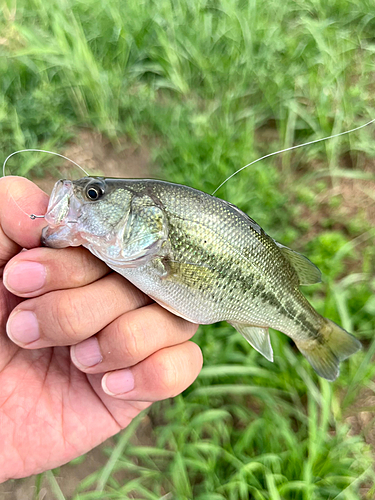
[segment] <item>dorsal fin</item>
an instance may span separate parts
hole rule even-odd
[[[308,285],[317,283],[321,282],[321,272],[308,258],[301,254],[275,241],[276,244],[280,249],[284,256],[289,262],[292,266],[296,272],[299,280],[300,285]]]
[[[225,200],[221,200],[228,205],[234,210],[239,213],[242,217],[246,219],[246,220],[250,225],[258,234],[262,234],[264,232],[260,225],[246,213],[244,212],[235,205]]]

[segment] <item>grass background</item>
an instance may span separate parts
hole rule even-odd
[[[375,3],[371,0],[270,0],[266,3],[253,0],[48,0],[2,0],[0,19],[0,149],[5,157],[16,149],[37,147],[60,151],[84,129],[95,131],[110,139],[114,149],[120,152],[122,141],[149,149],[152,176],[186,184],[211,193],[233,171],[268,152],[350,129],[375,117],[374,101]],[[310,257],[324,271],[324,283],[303,289],[317,310],[354,333],[364,343],[364,351],[343,364],[340,379],[331,384],[317,377],[286,336],[271,332],[276,362],[269,364],[226,324],[202,327],[195,338],[203,351],[206,363],[195,385],[173,400],[155,404],[149,414],[153,430],[149,445],[139,444],[132,437],[143,421],[139,418],[106,449],[107,458],[104,467],[79,482],[74,500],[135,498],[177,500],[356,500],[374,498],[374,452],[371,435],[375,415],[374,382],[374,288],[375,154],[373,126],[352,134],[257,163],[227,183],[217,194],[246,211],[275,238]],[[13,174],[43,176],[57,164],[50,157],[31,153],[14,157],[8,164]],[[65,498],[55,478],[59,471],[46,475],[57,499]],[[42,479],[37,477],[35,495],[37,499]],[[84,456],[71,464],[72,470],[85,460]]]

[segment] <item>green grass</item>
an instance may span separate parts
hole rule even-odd
[[[31,147],[60,150],[83,126],[104,133],[114,144],[123,136],[150,149],[156,176],[211,192],[231,173],[265,153],[353,128],[375,117],[374,95],[375,5],[369,0],[310,0],[257,2],[253,0],[141,0],[71,0],[59,1],[20,0],[4,2],[0,22],[0,146],[4,158],[14,150]],[[317,378],[286,337],[273,331],[275,364],[268,363],[227,325],[203,327],[195,337],[205,356],[205,366],[197,382],[180,397],[155,405],[150,413],[154,428],[154,447],[135,446],[130,437],[138,423],[118,437],[117,448],[108,449],[108,464],[80,484],[75,500],[142,498],[184,500],[260,499],[275,500],[356,500],[374,497],[374,450],[368,447],[361,436],[352,436],[344,416],[363,388],[373,391],[375,343],[372,338],[375,326],[373,222],[363,212],[349,218],[341,211],[343,200],[340,190],[343,179],[374,179],[374,128],[368,128],[347,136],[265,160],[240,173],[217,193],[239,206],[259,222],[273,237],[307,254],[324,272],[324,283],[303,289],[318,311],[345,326],[364,342],[365,350],[343,364],[341,376],[333,385]],[[55,164],[48,156],[31,154],[13,157],[8,164],[12,172],[25,175],[32,169],[40,175]],[[334,187],[336,192],[323,211],[318,196]],[[122,483],[119,479],[124,469],[132,479]]]

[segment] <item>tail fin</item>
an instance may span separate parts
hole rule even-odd
[[[319,333],[319,337],[315,340],[309,341],[304,341],[296,343],[297,347],[310,363],[319,376],[331,381],[335,380],[339,374],[339,363],[361,349],[361,343],[349,333],[330,320],[325,319],[325,322]]]

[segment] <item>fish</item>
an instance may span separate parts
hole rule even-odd
[[[81,245],[167,310],[193,323],[205,325],[227,320],[259,353],[272,362],[273,354],[268,328],[276,329],[291,338],[319,376],[333,382],[339,374],[339,363],[361,349],[361,343],[352,335],[332,321],[319,314],[300,291],[300,286],[321,282],[321,272],[308,258],[274,240],[250,217],[234,205],[224,200],[187,186],[164,181],[148,179],[123,179],[88,176],[74,181],[63,179],[56,183],[51,194],[45,218],[47,224],[42,233],[42,245],[55,248]]]

